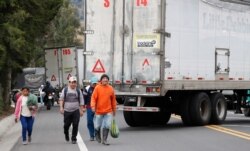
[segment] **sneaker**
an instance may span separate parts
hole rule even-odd
[[[22,143],[23,145],[27,145],[28,144],[27,141],[23,141]]]
[[[65,135],[65,139],[68,143],[69,139],[69,136],[67,135]]]
[[[76,141],[74,140],[72,140],[72,144],[76,144]]]
[[[28,136],[28,142],[31,142],[31,136]]]
[[[90,137],[90,141],[95,141],[95,138],[94,137]]]

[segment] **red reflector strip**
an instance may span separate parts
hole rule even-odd
[[[167,77],[168,81],[169,80],[175,79],[172,77]]]
[[[126,80],[126,83],[132,83],[132,80]]]
[[[220,77],[219,80],[224,80],[224,78],[222,77]]]
[[[229,80],[234,80],[234,78],[229,78]]]
[[[158,112],[161,110],[157,107],[138,107],[126,106],[118,105],[117,108],[117,110],[129,111],[144,112]]]
[[[135,108],[139,111],[146,111],[147,109],[148,108],[140,107]]]
[[[200,80],[204,80],[204,78],[203,77],[199,77],[196,79]]]
[[[124,110],[131,111],[134,109],[131,107],[124,107]]]
[[[160,110],[156,109],[152,109],[153,112],[158,112]]]
[[[189,77],[184,77],[185,80],[191,80],[193,78]]]
[[[142,80],[141,83],[146,84],[147,82],[148,81]]]
[[[117,84],[121,84],[121,81],[117,80],[114,82]]]
[[[244,78],[238,78],[238,80],[244,80]]]

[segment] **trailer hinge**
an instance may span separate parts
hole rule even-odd
[[[82,32],[84,33],[82,34],[94,34],[94,30],[86,30]]]
[[[156,29],[155,28],[154,33],[158,33],[162,34],[167,37],[170,38],[171,38],[171,33],[167,32],[163,29]]]
[[[83,55],[93,55],[95,53],[92,51],[85,51],[84,50]]]

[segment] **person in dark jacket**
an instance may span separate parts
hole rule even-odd
[[[94,122],[93,121],[94,117],[94,113],[91,108],[90,103],[92,94],[96,85],[98,82],[98,78],[96,77],[92,77],[90,81],[90,85],[85,88],[85,93],[86,95],[84,96],[85,100],[85,107],[87,110],[87,125],[89,132],[90,137],[90,141],[94,141],[95,139],[95,138]]]
[[[45,106],[47,103],[48,98],[48,94],[55,92],[55,90],[51,85],[49,81],[47,81],[45,86],[42,90],[44,93],[45,91],[44,101]]]

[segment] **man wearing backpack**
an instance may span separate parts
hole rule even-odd
[[[65,87],[62,91],[60,98],[60,111],[64,116],[64,129],[65,139],[68,143],[69,139],[69,128],[72,123],[73,130],[72,128],[72,134],[71,138],[72,144],[76,144],[77,140],[76,138],[78,131],[78,127],[80,119],[80,116],[82,116],[84,111],[85,111],[84,106],[84,99],[82,94],[79,88],[77,88],[77,81],[76,77],[73,76],[69,78],[69,82],[68,87]]]

